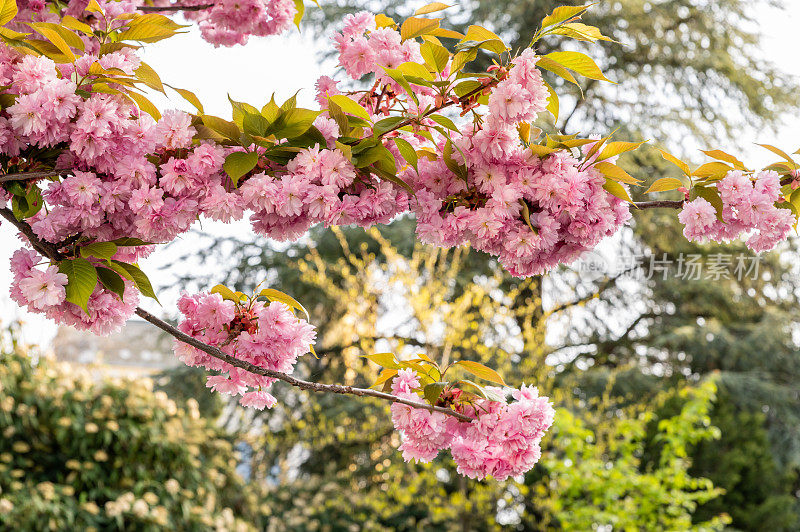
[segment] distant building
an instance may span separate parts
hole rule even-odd
[[[156,373],[179,364],[179,360],[173,355],[171,338],[165,334],[161,334],[146,322],[139,320],[130,320],[120,332],[106,337],[97,336],[87,331],[80,331],[70,327],[60,326],[53,341],[54,356],[59,360],[75,364],[96,365],[104,374],[114,376],[132,376]]]

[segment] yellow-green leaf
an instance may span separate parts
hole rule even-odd
[[[641,181],[632,177],[622,168],[612,163],[606,161],[602,161],[593,165],[593,167],[607,177],[616,181],[632,185],[638,185]]]
[[[721,150],[716,149],[714,150],[701,150],[703,153],[712,158],[727,162],[733,165],[737,170],[747,171],[747,169],[743,163],[738,159],[736,157]]]
[[[258,162],[258,154],[254,152],[233,152],[227,156],[223,164],[223,168],[233,182],[234,186],[238,186],[239,180],[256,166]]]
[[[3,26],[10,22],[17,15],[18,11],[17,5],[15,0],[0,0],[0,26]]]
[[[439,28],[440,23],[440,19],[426,19],[414,17],[410,17],[404,21],[401,27],[401,38],[403,41],[417,37],[421,35],[428,34]]]
[[[650,187],[645,191],[645,194],[656,192],[660,192],[674,190],[684,186],[684,183],[680,180],[676,178],[667,177],[665,178],[661,178],[652,183]]]
[[[578,86],[580,86],[571,72],[561,64],[545,56],[542,56],[537,61],[536,66],[549,71]]]
[[[364,119],[371,122],[370,113],[361,105],[345,95],[340,94],[338,95],[332,95],[327,98],[340,107],[344,112]]]
[[[153,119],[157,121],[161,118],[161,114],[155,105],[148,99],[144,96],[138,93],[132,91],[125,94],[134,101],[140,109],[148,114],[153,117]]]
[[[258,295],[265,297],[271,301],[277,301],[287,305],[291,308],[301,311],[305,315],[307,320],[311,320],[308,311],[296,300],[287,294],[275,289],[268,288],[260,291]]]
[[[473,361],[468,361],[462,360],[453,364],[461,367],[468,372],[482,379],[505,386],[506,384],[502,377],[494,370],[480,363]]]
[[[541,26],[543,29],[560,23],[570,19],[579,15],[586,11],[590,6],[595,4],[589,4],[591,5],[577,6],[561,6],[554,9],[552,13],[546,16],[542,21]]]
[[[364,357],[380,366],[385,368],[397,370],[401,367],[395,357],[394,353],[374,353],[376,354],[364,355]]]
[[[592,58],[580,52],[570,51],[558,51],[552,52],[544,56],[558,63],[571,70],[588,78],[603,81],[611,82],[602,72]]]
[[[766,144],[757,144],[760,146],[784,158],[788,162],[796,169],[798,168],[797,163],[787,154],[785,152],[774,146]]]
[[[418,9],[414,13],[414,15],[422,15],[440,11],[448,8],[452,6],[439,2],[434,2],[426,5]]]
[[[632,151],[648,141],[634,142],[617,141],[608,143],[600,153],[597,159],[604,160],[616,156],[629,151]]]
[[[603,187],[606,191],[618,198],[623,200],[627,202],[632,202],[630,196],[624,187],[619,183],[611,179],[607,178]]]
[[[678,166],[683,173],[688,176],[691,175],[691,170],[687,163],[679,159],[668,152],[664,150],[658,149],[664,159]]]

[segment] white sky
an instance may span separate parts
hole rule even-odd
[[[272,93],[276,92],[276,101],[282,101],[301,89],[297,100],[302,105],[311,106],[313,101],[313,85],[318,76],[332,73],[334,65],[330,62],[320,63],[318,54],[327,44],[327,37],[314,38],[313,31],[305,28],[302,35],[295,30],[288,36],[254,39],[245,47],[214,48],[200,38],[199,33],[192,28],[189,33],[146,47],[143,57],[161,76],[164,81],[178,87],[193,90],[204,104],[206,113],[229,117],[228,93],[234,100],[247,102],[259,107],[268,101]],[[757,17],[765,35],[764,54],[787,73],[800,76],[800,59],[797,54],[796,32],[800,24],[800,2],[790,0],[787,12],[778,13],[764,8]],[[29,342],[47,346],[55,333],[55,325],[16,306],[7,296],[10,279],[8,260],[18,246],[13,232],[5,222],[0,227],[0,322],[21,319],[26,325],[24,334]],[[743,146],[755,142],[773,144],[792,152],[800,146],[800,115],[786,117],[786,127],[778,136],[765,134],[761,131],[740,131]],[[768,164],[775,157],[756,147],[742,157],[753,166]],[[178,253],[161,251],[143,263],[144,270],[153,273],[156,265],[166,264]],[[160,108],[178,108],[193,112],[190,105],[173,93],[171,99],[153,98]],[[249,230],[246,223],[230,227],[204,222],[204,229],[225,235]],[[174,297],[160,297],[167,312],[173,312]],[[153,312],[160,312],[157,306],[146,304]],[[727,148],[724,141],[717,148]]]

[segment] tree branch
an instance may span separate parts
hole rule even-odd
[[[454,417],[462,421],[472,421],[471,417],[448,408],[436,406],[421,402],[405,399],[386,393],[375,390],[335,384],[326,384],[311,382],[299,379],[284,373],[260,367],[238,359],[224,352],[217,347],[206,344],[184,333],[175,327],[154,316],[138,306],[135,311],[137,315],[175,338],[196,348],[222,361],[251,373],[280,380],[298,388],[311,391],[365,397],[372,397],[395,403],[400,403],[413,407],[441,413]],[[26,222],[18,220],[8,208],[1,208],[0,215],[21,231],[38,252],[54,261],[60,260],[64,256],[51,244],[40,240]]]
[[[214,4],[206,4],[189,6],[185,6],[178,4],[160,7],[156,6],[139,6],[136,10],[146,13],[170,12],[185,11],[200,11],[214,7]]]
[[[667,208],[678,209],[682,208],[686,200],[652,200],[654,201],[634,202],[633,201],[632,205],[639,209]]]
[[[62,176],[71,172],[70,170],[64,169],[62,170],[54,170],[31,172],[27,172],[7,174],[0,175],[0,183],[12,181],[20,181],[31,180]]]

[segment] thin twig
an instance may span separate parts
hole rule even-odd
[[[318,392],[376,398],[413,407],[441,413],[454,417],[462,421],[472,421],[471,417],[448,408],[436,406],[421,402],[401,398],[394,395],[375,390],[335,384],[325,384],[312,382],[299,379],[284,373],[260,367],[234,357],[224,352],[217,347],[206,344],[186,334],[141,308],[137,308],[135,312],[138,316],[177,339],[194,347],[222,361],[251,373],[280,380],[300,389]],[[54,261],[60,260],[63,256],[53,245],[40,240],[26,222],[18,220],[10,210],[3,207],[0,211],[0,216],[6,219],[21,231],[38,252]]]
[[[653,200],[655,201],[635,202],[632,204],[639,209],[667,208],[678,209],[682,208],[686,200]]]
[[[186,6],[177,4],[173,5],[160,7],[156,6],[140,6],[136,9],[144,13],[172,12],[183,11],[200,11],[214,7],[214,4],[209,4]]]
[[[63,170],[52,170],[32,172],[25,172],[9,174],[4,174],[0,175],[0,183],[12,181],[20,181],[40,179],[62,176],[71,172],[65,169]]]

